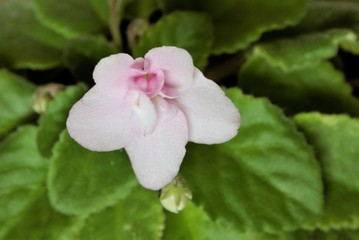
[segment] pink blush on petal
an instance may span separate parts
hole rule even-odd
[[[140,59],[136,59],[134,64],[132,66],[133,74],[131,78],[130,76],[129,83],[130,85],[146,94],[149,98],[152,98],[158,95],[162,89],[164,85],[164,74],[162,70],[161,69],[157,69],[149,71],[148,72],[147,67],[146,60]]]
[[[143,91],[145,91],[147,89],[148,85],[148,80],[143,76],[137,76],[139,77],[135,77],[131,80],[133,81],[133,85],[135,86],[139,89]]]
[[[146,91],[145,91],[147,95],[151,98],[157,96],[162,89],[164,85],[164,75],[162,70],[157,70],[155,74],[150,75],[148,81],[148,85]]]

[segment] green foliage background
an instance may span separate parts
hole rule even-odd
[[[219,1],[211,0],[119,0],[114,10],[106,0],[0,0],[0,161],[0,240],[74,240],[169,239],[304,240],[308,239],[359,240],[359,47],[359,0],[223,0]],[[203,70],[206,76],[220,84],[239,110],[243,119],[237,137],[226,143],[208,146],[188,143],[186,156],[180,171],[193,193],[193,199],[181,213],[175,215],[163,209],[157,193],[145,189],[138,185],[125,152],[121,150],[107,153],[90,152],[80,146],[70,138],[65,128],[65,122],[70,108],[93,85],[92,72],[95,65],[102,58],[118,52],[126,52],[136,57],[142,56],[152,47],[171,45],[187,49],[191,54],[197,67]],[[46,111],[40,115],[34,112],[33,103],[38,87],[53,82],[68,86],[47,103]],[[122,45],[114,41],[111,26],[120,31]]]

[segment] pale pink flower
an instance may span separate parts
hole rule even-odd
[[[200,70],[194,67],[192,59],[186,50],[174,47],[159,47],[151,50],[142,58],[134,59],[127,54],[119,53],[102,59],[95,68],[93,75],[96,85],[89,90],[72,108],[67,119],[67,128],[71,137],[85,148],[95,151],[109,151],[124,148],[129,156],[134,171],[140,183],[146,188],[156,190],[160,189],[173,180],[177,174],[186,151],[185,146],[188,141],[207,144],[222,143],[231,139],[236,135],[240,122],[240,116],[238,110],[218,85],[204,77]]]

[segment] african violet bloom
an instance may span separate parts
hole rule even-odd
[[[222,143],[229,140],[235,136],[239,127],[240,117],[238,110],[224,93],[218,85],[204,77],[200,70],[194,67],[192,59],[188,52],[183,49],[172,47],[159,47],[151,50],[142,58],[134,59],[127,54],[119,53],[102,59],[95,68],[93,75],[96,85],[89,90],[72,108],[67,119],[67,126],[70,136],[85,148],[95,151],[109,151],[124,148],[129,156],[134,171],[140,183],[146,188],[156,190],[160,189],[173,180],[177,174],[186,151],[185,146],[188,141],[209,144]]]

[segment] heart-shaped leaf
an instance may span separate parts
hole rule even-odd
[[[19,129],[3,141],[0,147],[0,203],[2,207],[0,214],[0,239],[3,234],[8,231],[17,219],[21,217],[22,212],[36,199],[38,190],[45,183],[48,161],[42,157],[37,148],[36,143],[36,127],[32,126],[27,126]]]
[[[104,23],[99,15],[99,12],[94,10],[93,6],[97,6],[96,3],[105,5],[108,4],[108,1],[104,1],[100,2],[92,0],[64,0],[60,1],[52,0],[35,0],[36,4],[36,8],[39,15],[44,23],[49,27],[68,38],[73,38],[88,34],[97,33],[101,32],[107,28],[106,24]]]
[[[145,189],[140,186],[136,186],[128,196],[117,203],[113,206],[106,209],[98,213],[93,214],[87,218],[85,225],[79,234],[81,240],[112,240],[143,239],[154,240],[161,239],[163,228],[164,230],[164,216],[159,199],[154,192]]]
[[[0,96],[0,138],[1,138],[16,127],[30,119],[34,116],[34,112],[32,108],[32,102],[33,96],[35,92],[35,86],[19,76],[9,72],[4,69],[0,69],[0,89],[4,92]]]
[[[203,14],[191,12],[175,12],[162,18],[151,28],[145,34],[139,41],[135,48],[133,49],[135,56],[143,57],[146,52],[155,47],[168,46],[174,46],[186,49],[191,55],[196,66],[202,68],[206,65],[213,39],[212,26],[209,18]]]
[[[210,146],[200,145],[190,145],[181,170],[193,193],[193,201],[203,205],[205,210],[212,219],[218,219],[237,227],[241,231],[257,232],[266,231],[278,231],[294,229],[306,225],[312,225],[322,209],[322,185],[319,166],[315,160],[312,150],[301,134],[297,132],[291,121],[284,116],[281,111],[264,99],[258,99],[244,95],[237,89],[225,91],[241,112],[242,120],[242,125],[236,137],[230,141],[219,145]]]
[[[160,2],[163,9],[168,11],[179,10],[198,10],[206,13],[211,17],[214,27],[215,38],[213,52],[217,54],[224,53],[232,53],[245,48],[252,42],[256,41],[264,32],[275,29],[280,29],[298,22],[304,13],[307,1],[308,0],[275,1],[277,0],[254,0],[250,1],[242,0],[223,0],[219,2],[215,0],[196,0],[198,1],[186,0],[179,1],[173,0],[161,0]]]
[[[350,228],[359,228],[359,207],[358,203],[359,195],[359,181],[357,181],[359,170],[358,160],[359,152],[358,144],[359,140],[359,120],[343,115],[327,115],[316,113],[306,113],[297,115],[294,119],[307,138],[309,142],[313,145],[322,168],[324,182],[325,202],[325,209],[324,214],[317,225],[325,230],[331,227],[336,229],[345,227]]]
[[[44,26],[42,22],[40,22],[35,13],[32,0],[13,0],[9,1],[2,1],[0,4],[0,21],[2,24],[0,34],[0,66],[15,68],[48,69],[59,65],[61,61],[61,52],[64,42],[64,38],[52,30]]]
[[[90,151],[82,147],[71,138],[65,130],[61,135],[59,141],[55,146],[53,155],[50,164],[48,184],[50,200],[55,209],[63,213],[87,215],[91,213],[100,211],[108,206],[115,204],[119,200],[125,198],[131,191],[137,182],[131,168],[130,162],[125,152],[121,151],[107,152],[108,153]]]
[[[82,87],[78,86],[70,86],[63,92],[58,93],[55,98],[48,103],[46,107],[46,111],[43,113],[39,119],[39,128],[37,137],[37,141],[39,149],[42,154],[47,157],[51,157],[53,147],[58,140],[60,134],[66,126],[66,120],[68,116],[69,111],[75,102],[79,100],[83,95],[85,91]]]

